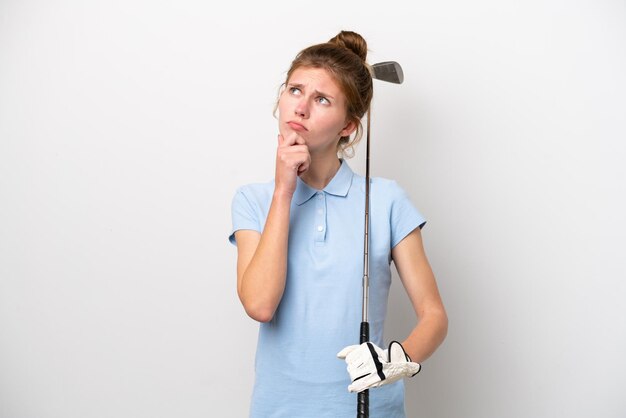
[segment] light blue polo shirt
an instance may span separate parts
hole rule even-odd
[[[364,177],[356,175],[343,159],[340,168],[331,181],[323,190],[312,189],[299,178],[291,204],[286,287],[277,311],[269,323],[260,323],[255,366],[256,374],[250,413],[251,418],[353,418],[356,414],[356,395],[347,391],[350,381],[345,362],[335,356],[345,346],[358,344],[362,297],[365,184]],[[391,249],[413,230],[424,225],[426,221],[395,181],[373,177],[370,190],[370,286],[369,319],[372,341],[383,348],[383,328],[391,279]],[[262,232],[272,199],[274,185],[273,181],[263,184],[251,184],[238,188],[232,203],[233,230],[228,240],[235,245],[234,231],[245,229]],[[370,417],[375,418],[405,418],[403,381],[398,382],[370,390]],[[405,336],[392,336],[399,340]]]

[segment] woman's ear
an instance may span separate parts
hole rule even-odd
[[[341,137],[345,137],[350,135],[356,130],[358,122],[353,120],[347,122],[346,126],[340,131],[339,136]]]

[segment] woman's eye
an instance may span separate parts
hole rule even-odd
[[[296,87],[291,87],[289,90],[291,94],[295,94],[296,95],[300,94],[300,89]]]
[[[319,97],[319,99],[318,99],[320,103],[325,104],[330,104],[330,102],[327,98],[323,97]]]

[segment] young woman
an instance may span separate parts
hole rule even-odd
[[[292,63],[277,103],[279,128],[274,182],[246,185],[237,190],[232,205],[233,231],[229,238],[237,247],[237,291],[246,313],[260,323],[256,360],[256,374],[250,417],[325,418],[355,417],[356,397],[350,393],[370,388],[370,416],[388,418],[405,417],[403,377],[412,376],[441,343],[447,333],[447,318],[433,274],[422,246],[421,231],[425,221],[396,182],[380,178],[372,178],[370,193],[370,295],[369,318],[372,345],[358,347],[363,269],[363,229],[365,198],[365,179],[354,173],[343,158],[362,135],[361,119],[369,108],[373,93],[371,72],[366,62],[367,46],[365,40],[354,32],[342,31],[328,42],[303,49]],[[415,311],[417,325],[401,344],[383,350],[383,329],[391,277],[390,266],[393,260]]]

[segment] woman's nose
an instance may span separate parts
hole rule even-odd
[[[307,117],[308,113],[308,107],[305,101],[306,100],[300,100],[296,105],[295,110],[295,114],[300,117],[304,118]]]

